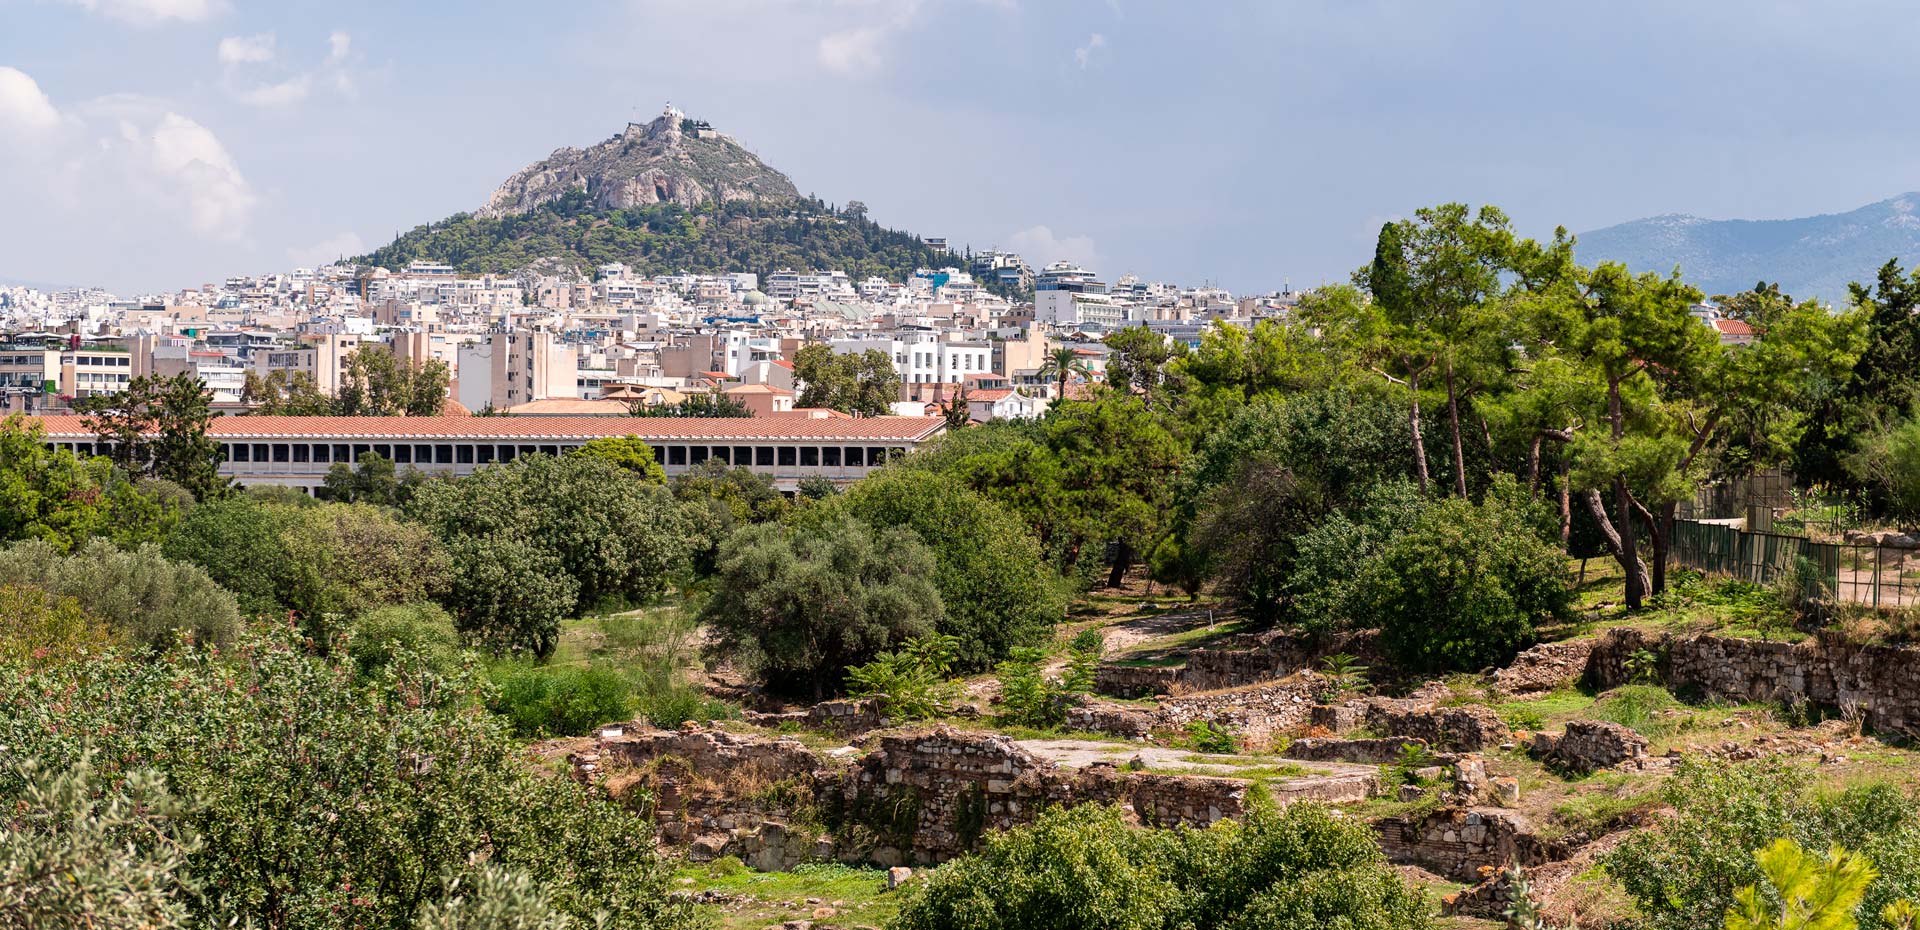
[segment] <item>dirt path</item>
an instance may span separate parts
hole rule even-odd
[[[1122,654],[1161,638],[1205,627],[1223,625],[1231,619],[1216,608],[1193,608],[1133,618],[1102,628],[1106,638],[1106,655]]]

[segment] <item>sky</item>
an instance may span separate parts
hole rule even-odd
[[[1527,235],[1586,230],[1664,212],[1756,220],[1838,212],[1920,188],[1920,125],[1899,106],[1920,77],[1920,20],[1898,2],[1436,0],[592,0],[538,3],[405,0],[0,0],[0,280],[103,286],[130,295],[306,266],[367,250],[416,225],[477,207],[508,174],[562,146],[592,144],[672,104],[732,135],[807,191],[837,204],[858,198],[881,223],[963,245],[1017,249],[1031,261],[1076,260],[1102,273],[1254,292],[1343,280],[1369,256],[1379,224],[1439,202],[1497,203]]]

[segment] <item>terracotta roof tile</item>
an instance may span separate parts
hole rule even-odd
[[[722,418],[629,418],[552,416],[522,417],[318,417],[226,416],[214,418],[208,434],[216,439],[278,439],[386,437],[422,440],[444,439],[566,439],[628,436],[671,441],[709,439],[767,441],[786,439],[918,441],[937,433],[944,423],[938,418],[888,416],[857,418],[841,415],[816,418],[798,415]],[[41,424],[50,438],[86,441],[94,437],[78,415],[25,418]]]

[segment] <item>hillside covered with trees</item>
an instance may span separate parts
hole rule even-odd
[[[917,270],[952,264],[956,257],[930,247],[913,234],[887,228],[867,218],[865,206],[856,201],[840,209],[813,197],[790,201],[707,203],[691,208],[672,202],[619,209],[596,209],[583,190],[523,213],[489,218],[465,213],[413,229],[356,262],[398,270],[413,261],[443,262],[463,273],[508,273],[542,259],[556,258],[588,275],[598,265],[620,262],[641,274],[753,272],[764,276],[779,269],[840,269],[857,279],[873,275],[897,282]]]

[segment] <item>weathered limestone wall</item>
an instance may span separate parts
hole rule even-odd
[[[1793,644],[1709,636],[1682,636],[1620,627],[1606,632],[1597,640],[1586,668],[1586,681],[1601,690],[1628,683],[1627,661],[1642,650],[1656,657],[1658,676],[1671,688],[1697,690],[1725,700],[1804,702],[1833,709],[1859,707],[1870,729],[1912,737],[1920,736],[1920,648],[1853,644],[1831,635]]]
[[[842,781],[832,816],[844,841],[851,841],[860,858],[886,865],[937,863],[971,850],[986,831],[1001,830],[1032,821],[1045,806],[1116,802],[1131,809],[1143,824],[1164,827],[1205,825],[1244,814],[1247,785],[1238,781],[1125,772],[1108,763],[1076,769],[1059,766],[1028,753],[1005,736],[964,732],[942,726],[926,733],[884,736]]]
[[[1278,633],[1252,634],[1229,638],[1215,647],[1196,649],[1186,657],[1185,665],[1154,667],[1103,665],[1096,670],[1094,689],[1097,693],[1123,698],[1150,697],[1163,694],[1174,695],[1244,687],[1284,679],[1301,670],[1311,668],[1323,656],[1344,652],[1368,656],[1378,651],[1378,635],[1373,631],[1360,631],[1336,635],[1329,640]]]
[[[1443,810],[1420,818],[1386,818],[1373,823],[1382,849],[1390,863],[1415,865],[1456,881],[1478,883],[1486,877],[1482,870],[1499,868],[1514,862],[1525,868],[1565,858],[1569,851],[1558,844],[1539,839],[1523,815],[1502,809],[1473,807]]]
[[[1177,666],[1129,666],[1106,663],[1097,667],[1095,674],[1094,691],[1099,694],[1128,699],[1147,697],[1172,693],[1184,670]]]
[[[1248,783],[1236,779],[1125,771],[1104,760],[1078,769],[1038,757],[1004,736],[939,727],[929,731],[882,736],[857,760],[852,749],[817,754],[794,739],[755,737],[690,727],[675,731],[628,731],[580,743],[569,756],[578,777],[600,780],[613,797],[645,802],[658,820],[660,841],[687,848],[696,860],[734,854],[760,869],[783,869],[806,860],[834,858],[891,865],[938,863],[973,849],[985,833],[1030,822],[1048,805],[1118,803],[1144,826],[1201,826],[1246,814]],[[1271,792],[1280,804],[1300,800],[1353,801],[1372,796],[1378,785],[1372,774],[1350,774],[1281,785]]]

